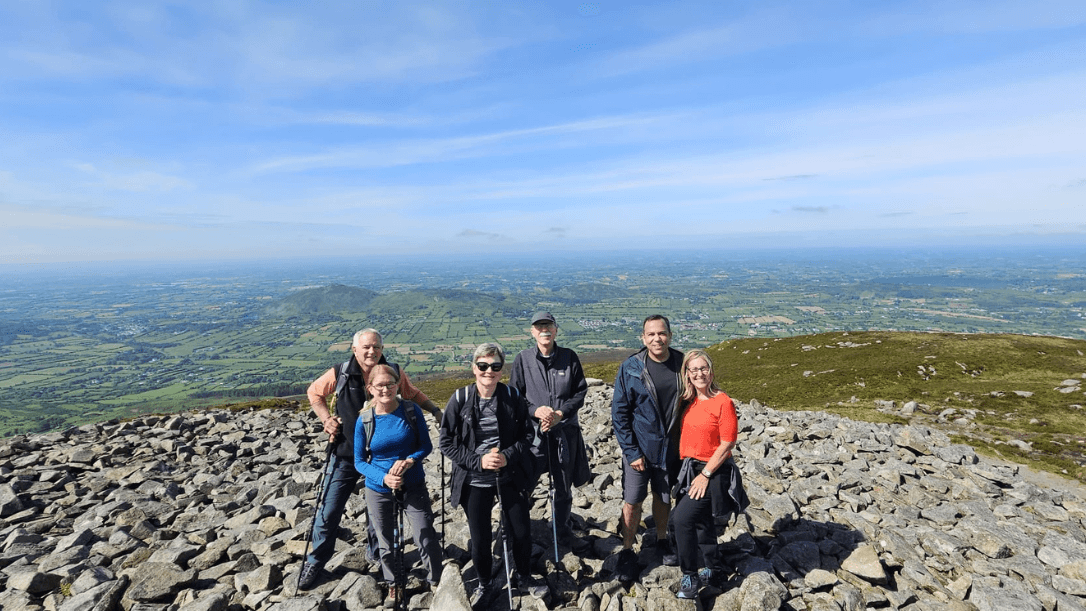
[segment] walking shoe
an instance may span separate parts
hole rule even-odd
[[[699,576],[696,574],[684,574],[681,578],[678,591],[676,593],[677,598],[684,599],[695,599],[698,593],[700,584]]]
[[[677,554],[673,550],[669,541],[666,539],[656,541],[656,551],[660,556],[662,564],[666,566],[679,566],[679,559]]]
[[[615,568],[615,578],[620,581],[627,582],[631,582],[636,580],[640,572],[640,568],[638,565],[637,558],[632,549],[624,549],[619,552]]]
[[[321,569],[314,564],[306,562],[301,566],[298,584],[298,590],[309,590],[316,584],[321,573]]]

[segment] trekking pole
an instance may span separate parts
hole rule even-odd
[[[394,608],[402,611],[406,611],[406,572],[404,564],[404,551],[405,545],[403,495],[402,489],[393,492],[394,509],[396,513],[396,522],[394,536],[394,544],[395,548],[394,557],[395,567],[394,586],[397,590],[396,597],[394,601]]]
[[[305,551],[302,557],[303,567],[310,550],[313,532],[315,527],[317,518],[323,510],[327,492],[326,480],[329,476],[328,472],[330,467],[333,450],[335,446],[335,439],[330,439],[326,449],[326,455],[324,465],[318,485],[317,498],[317,502],[312,522],[309,529],[307,530]],[[298,579],[296,585],[296,592],[299,591],[303,571],[299,569]]]
[[[442,553],[445,554],[445,532],[446,528],[445,497],[445,484],[446,480],[445,471],[445,463],[446,457],[442,452],[441,457],[441,483],[440,487],[441,491],[441,545]]]
[[[545,442],[547,445],[549,493],[551,508],[552,533],[554,548],[556,569],[560,565],[558,545],[556,502],[556,493],[554,481],[554,467],[552,453],[553,453],[552,442],[554,441],[553,434],[548,431],[546,435]]]
[[[509,549],[505,525],[506,517],[502,500],[500,480],[500,469],[495,475],[495,480],[499,512],[499,529],[502,542],[504,567],[506,575],[507,585],[506,587],[509,601],[509,609],[514,609],[511,585],[512,571],[509,555]],[[492,449],[492,453],[496,453],[499,451],[496,447]]]

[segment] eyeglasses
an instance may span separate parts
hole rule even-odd
[[[708,367],[702,367],[698,368],[689,368],[688,373],[692,375],[704,374],[708,374],[710,370]]]
[[[373,384],[372,386],[377,389],[391,390],[395,388],[399,385],[393,381],[389,383],[381,384]]]
[[[500,372],[504,364],[500,362],[494,362],[492,363],[479,361],[474,364],[480,371],[485,372],[489,370],[493,370],[495,372]]]

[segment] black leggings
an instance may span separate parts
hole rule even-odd
[[[468,523],[470,538],[470,552],[474,566],[481,582],[490,582],[493,570],[492,559],[493,533],[491,519],[491,513],[497,496],[495,487],[478,487],[468,484],[464,486],[463,504]],[[530,533],[529,508],[526,497],[512,484],[502,485],[501,492],[502,508],[509,548],[518,573],[527,576],[530,572],[531,553],[532,545]]]
[[[699,568],[706,567],[716,571],[719,567],[716,525],[712,512],[712,496],[707,492],[702,498],[695,500],[685,493],[679,500],[672,512],[670,518],[682,572],[686,574],[694,574]]]

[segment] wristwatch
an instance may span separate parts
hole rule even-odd
[[[705,476],[707,479],[711,479],[712,474],[713,473],[706,468],[702,470],[701,474]]]

